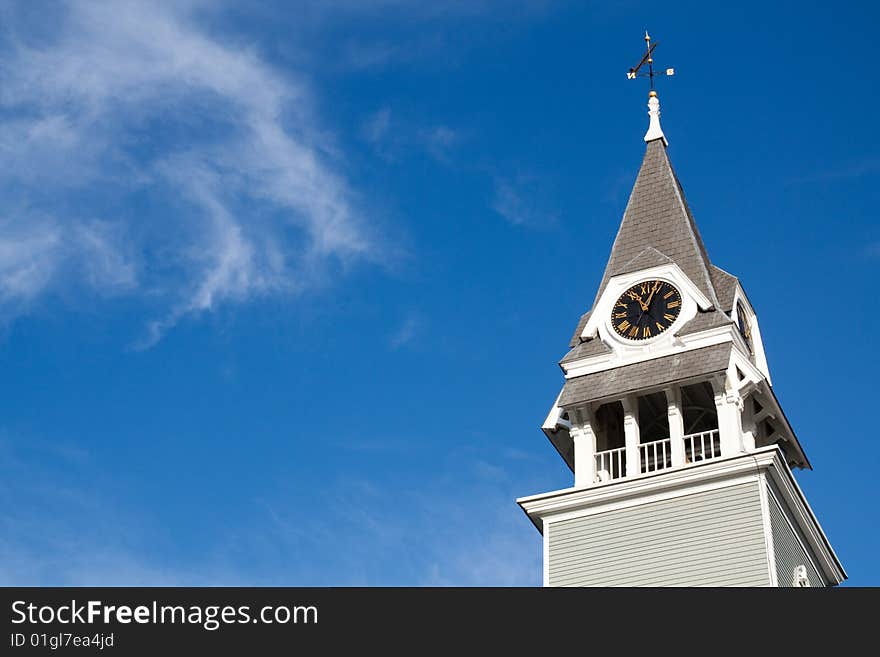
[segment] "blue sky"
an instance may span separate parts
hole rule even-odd
[[[816,471],[796,475],[855,585],[879,585],[876,479],[880,464],[875,428],[878,316],[871,302],[880,255],[880,141],[874,100],[876,3],[730,3],[616,3],[303,0],[297,3],[4,3],[0,20],[0,584],[539,585],[540,537],[513,501],[516,497],[572,485],[572,476],[538,429],[563,380],[557,366],[578,317],[591,303],[644,149],[646,88],[623,75],[640,57],[645,26],[659,42],[657,63],[678,73],[659,87],[669,151],[714,263],[740,277],[758,313],[776,391]]]

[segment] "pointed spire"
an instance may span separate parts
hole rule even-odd
[[[668,146],[668,142],[664,134],[660,125],[660,106],[658,97],[656,91],[652,90],[649,94],[648,104],[650,121],[648,130],[644,137],[644,142],[649,142],[658,139],[663,139],[664,145]]]
[[[646,152],[610,254],[606,268],[596,296],[597,301],[611,277],[658,264],[658,257],[674,261],[717,308],[717,298],[710,274],[710,263],[706,250],[668,157],[661,132],[659,137],[648,140]]]

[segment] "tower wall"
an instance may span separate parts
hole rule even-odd
[[[785,508],[779,500],[781,496],[773,484],[768,482],[768,490],[769,512],[778,586],[783,587],[793,587],[795,570],[801,565],[805,566],[811,587],[828,586],[804,546],[806,544],[801,532],[795,529],[789,519]]]
[[[683,494],[672,498],[545,523],[545,538],[548,542],[548,584],[554,586],[770,586],[770,568],[763,524],[759,480],[755,480],[708,490]]]

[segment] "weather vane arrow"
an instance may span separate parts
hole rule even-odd
[[[644,40],[646,41],[646,50],[644,55],[638,64],[627,72],[627,79],[635,79],[641,77],[649,77],[651,90],[654,91],[654,79],[655,75],[659,75],[674,76],[674,68],[668,68],[662,72],[655,72],[653,65],[653,53],[659,43],[651,43],[651,38],[646,29]],[[647,63],[647,71],[643,71],[642,68]]]

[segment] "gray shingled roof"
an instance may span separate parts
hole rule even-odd
[[[683,325],[676,335],[688,335],[712,328],[729,324],[733,324],[732,320],[723,312],[716,310],[702,312],[698,312],[694,318]]]
[[[621,269],[624,271],[636,271],[674,262],[671,258],[661,253],[651,246],[642,251],[634,258],[624,265]]]
[[[673,170],[662,139],[649,142],[606,267],[596,298],[597,301],[610,277],[637,270],[631,264],[646,248],[651,248],[675,262],[714,305],[717,301],[709,272],[710,262],[679,182]]]
[[[647,268],[672,261],[676,263],[714,305],[719,307],[720,303],[715,287],[717,281],[724,289],[725,296],[731,296],[729,274],[712,266],[679,182],[672,167],[662,139],[649,142],[610,254],[609,259],[593,304],[597,302],[611,277]],[[581,316],[569,346],[576,347],[590,313]]]
[[[609,353],[613,351],[610,346],[597,337],[580,343],[579,337],[589,316],[588,312],[583,317],[572,340],[572,347],[559,362],[563,364],[586,357]],[[694,318],[683,325],[676,335],[687,335],[711,328],[734,323],[724,312],[713,310],[704,312],[698,312]]]
[[[559,407],[568,407],[577,404],[609,398],[617,398],[653,387],[657,387],[696,377],[724,371],[730,361],[731,343],[724,343],[641,362],[578,377],[566,381],[558,403]]]
[[[710,273],[720,306],[720,309],[728,313],[732,310],[734,301],[735,291],[738,279],[734,276],[714,265],[710,265]]]
[[[604,343],[599,337],[578,344],[565,355],[559,363],[562,364],[590,356],[612,353],[611,347]]]
[[[570,347],[576,347],[581,341],[580,336],[590,316],[591,312],[592,311],[588,311],[581,316],[578,322],[577,326],[569,344]]]

